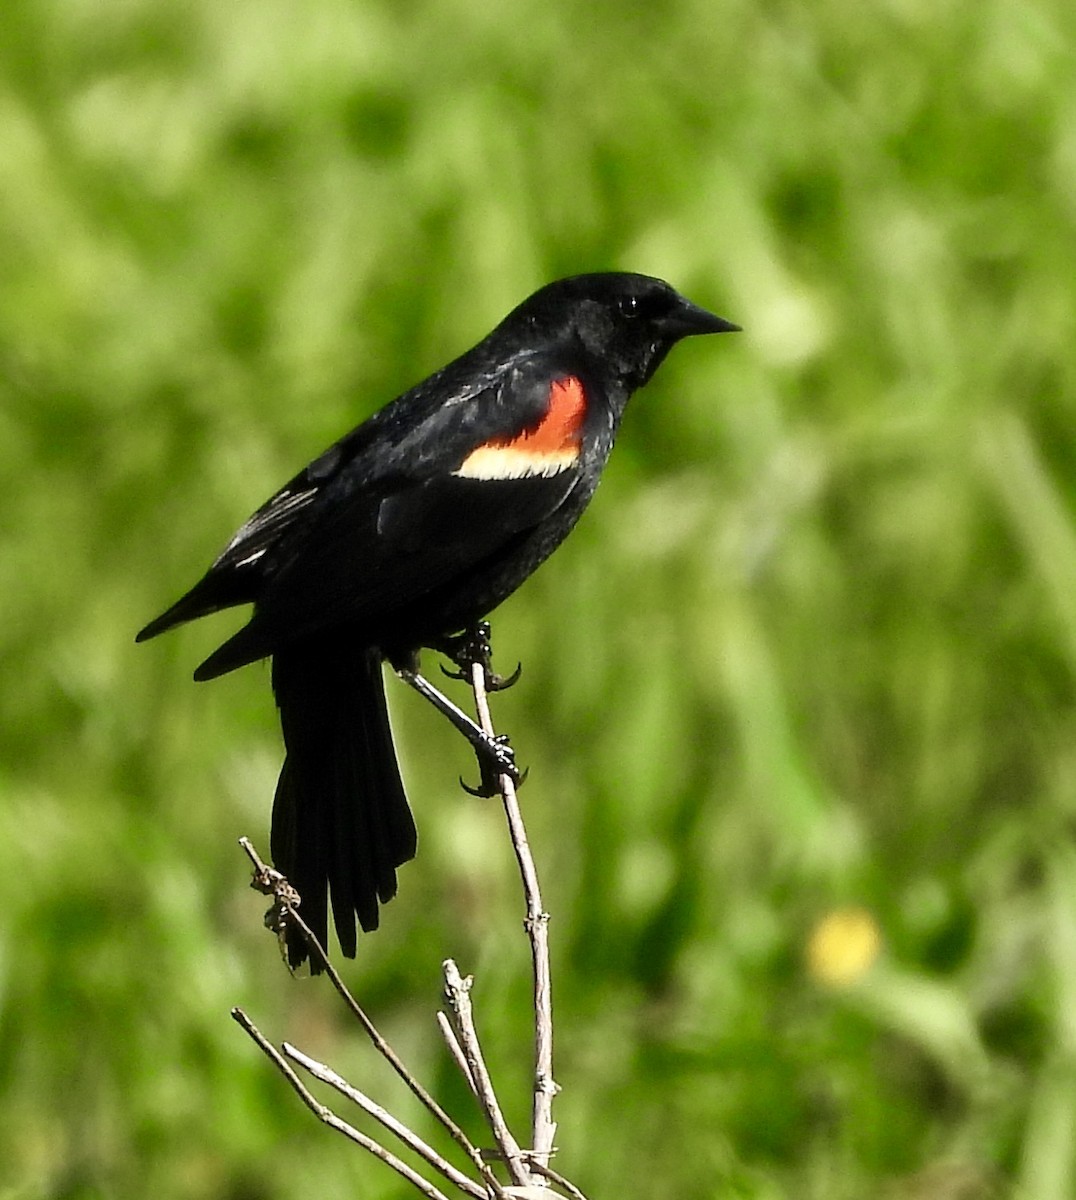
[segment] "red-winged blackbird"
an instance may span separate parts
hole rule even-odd
[[[379,905],[397,892],[396,868],[416,853],[416,830],[401,781],[386,707],[381,662],[412,668],[422,647],[442,648],[510,595],[568,534],[595,491],[629,396],[649,380],[674,344],[688,335],[735,330],[736,326],[692,304],[661,280],[634,274],[606,273],[571,277],[545,286],[514,310],[477,346],[388,404],[322,454],[253,514],[194,588],[138,634],[139,642],[183,622],[232,606],[253,603],[251,620],[198,667],[194,679],[207,680],[264,657],[273,657],[272,681],[287,752],[275,795],[271,840],[273,860],[302,896],[302,916],[325,946],[328,892],[342,951],[353,958],[356,947],[355,917],[365,931],[378,927]],[[306,958],[306,946],[293,938],[288,947],[293,966]]]

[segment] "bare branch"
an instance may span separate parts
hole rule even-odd
[[[478,1091],[468,1063],[453,1030],[450,1022],[443,1011],[438,1011],[437,1020],[441,1032],[451,1055],[473,1094],[477,1097]]]
[[[308,1056],[287,1042],[281,1047],[285,1056],[298,1063],[314,1077],[330,1085],[372,1117],[459,1189],[476,1200],[486,1200],[488,1191],[473,1182],[422,1139],[383,1108],[327,1066]]]
[[[522,1151],[509,1129],[502,1113],[480,1046],[474,1022],[470,991],[473,980],[470,976],[462,977],[455,962],[449,958],[443,964],[447,1001],[452,1014],[451,1021],[475,1087],[478,1100],[514,1182],[518,1187],[530,1184],[530,1176],[523,1159]]]
[[[248,1034],[282,1074],[307,1107],[324,1123],[340,1132],[397,1172],[429,1200],[449,1200],[445,1194],[385,1148],[337,1116],[328,1108],[317,1101],[281,1054],[264,1036],[241,1008],[232,1008],[232,1016]]]
[[[533,969],[533,998],[535,1021],[535,1067],[532,1106],[532,1153],[529,1157],[536,1166],[547,1166],[552,1150],[557,1126],[552,1117],[552,1099],[559,1089],[553,1078],[553,1033],[551,979],[548,937],[549,914],[544,911],[537,873],[517,798],[515,784],[509,775],[500,775],[499,785],[510,834],[522,878],[526,908],[524,924],[531,946]],[[495,736],[488,700],[485,666],[481,661],[471,664],[471,681],[480,725],[489,736]]]
[[[307,943],[312,956],[322,967],[349,1010],[363,1028],[371,1042],[419,1101],[446,1130],[475,1166],[490,1191],[498,1198],[504,1197],[503,1188],[485,1161],[480,1150],[472,1143],[465,1133],[412,1074],[352,995],[315,936],[303,920],[294,906],[296,894],[284,876],[263,862],[249,839],[240,838],[240,844],[256,867],[252,886],[274,897],[281,910],[282,917],[297,928]]]

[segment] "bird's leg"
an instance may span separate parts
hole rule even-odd
[[[429,682],[417,669],[417,660],[413,655],[410,660],[393,664],[399,676],[437,709],[467,740],[474,750],[478,759],[482,780],[478,789],[465,788],[475,794],[494,795],[498,791],[497,780],[500,775],[508,775],[516,784],[521,780],[521,774],[515,763],[514,751],[505,735],[490,736],[469,716]]]
[[[487,691],[492,692],[504,690],[514,685],[521,676],[522,664],[518,663],[515,670],[507,677],[495,673],[492,668],[491,628],[488,622],[482,621],[463,633],[442,638],[435,648],[452,660],[458,669],[456,672],[445,672],[449,677],[470,681],[470,668],[476,664],[481,665],[485,674]]]

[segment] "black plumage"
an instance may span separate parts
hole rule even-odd
[[[402,786],[386,710],[381,664],[408,665],[420,649],[470,627],[516,589],[570,531],[596,489],[629,395],[648,380],[674,344],[687,335],[735,329],[653,278],[628,273],[575,276],[546,286],[514,310],[480,344],[384,407],[313,461],[248,519],[198,584],[137,635],[140,642],[186,621],[238,604],[254,604],[249,622],[203,662],[194,677],[203,681],[269,655],[287,752],[274,803],[272,850],[275,864],[301,893],[306,921],[324,944],[329,894],[342,950],[355,954],[355,917],[365,931],[378,926],[378,905],[395,895],[397,867],[416,853],[415,827]],[[291,943],[292,963],[305,958],[305,947]]]

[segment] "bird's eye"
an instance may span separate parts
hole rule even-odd
[[[620,298],[618,302],[618,308],[621,315],[628,317],[634,317],[639,315],[640,309],[638,298],[634,295],[628,295]]]

